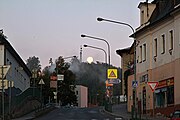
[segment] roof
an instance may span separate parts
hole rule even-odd
[[[116,50],[116,53],[122,57],[122,54],[125,53],[129,53],[130,49],[130,47],[127,48]]]
[[[151,26],[152,26],[160,22],[162,22],[162,20],[163,20],[170,17],[172,12],[178,9],[180,9],[180,0],[155,0],[150,3],[155,4],[156,4],[156,7],[153,12],[148,22],[149,24],[141,29],[135,32],[135,35],[143,31]],[[129,37],[133,37],[133,33],[132,35]]]
[[[5,45],[5,48],[10,52],[13,57],[17,60],[21,67],[23,67],[24,71],[28,74],[29,77],[32,75],[30,71],[24,62],[18,54],[11,45],[6,39],[6,37],[2,34],[0,34],[0,44],[3,45],[1,44]]]

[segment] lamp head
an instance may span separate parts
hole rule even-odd
[[[99,18],[98,16],[97,21],[103,21],[105,19],[101,18]]]
[[[81,37],[86,37],[86,35],[82,34]]]
[[[87,45],[82,45],[85,47],[87,47]]]

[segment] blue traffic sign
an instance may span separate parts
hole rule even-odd
[[[138,86],[138,81],[133,80],[132,83],[132,87],[135,88]]]

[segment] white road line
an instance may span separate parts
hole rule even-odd
[[[115,118],[115,120],[122,120],[122,118]]]

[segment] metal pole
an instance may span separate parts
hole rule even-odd
[[[41,102],[41,108],[42,106],[42,83],[41,86],[41,98],[40,96]]]
[[[2,72],[2,120],[4,120],[4,83],[3,76],[4,78],[3,73],[4,75],[3,70],[3,66],[1,66]]]
[[[101,18],[97,18],[98,21],[105,21],[115,23],[124,25],[130,27],[133,33],[134,43],[134,80],[136,84],[136,42],[135,35],[135,31],[131,25],[126,23],[112,20]],[[135,109],[134,108],[135,114],[135,119],[137,119],[137,111],[136,107],[137,109],[136,104],[137,104],[136,97],[136,91],[137,93],[136,89],[136,85],[133,89],[134,93],[133,96],[134,94],[133,99],[134,97],[133,102],[133,106]]]
[[[109,69],[110,67],[110,45],[107,40],[100,38],[86,35],[81,35],[81,37],[85,37],[94,39],[106,42],[106,43],[108,47],[108,53],[109,65]]]
[[[155,96],[154,98],[155,94],[153,90],[153,118],[155,115]]]
[[[12,85],[12,81],[9,81],[9,89],[10,87],[9,94],[9,115],[11,115],[11,94],[12,90],[11,92],[12,88],[11,90]]]
[[[57,97],[58,93],[58,78],[57,78],[56,82],[57,80],[56,91],[56,106],[58,106],[58,99],[57,101],[58,95]],[[58,67],[56,62],[56,75],[58,76]]]
[[[93,46],[88,45],[84,45],[84,47],[94,48],[95,49],[102,50],[105,54],[105,62],[107,65],[107,54],[105,50],[101,48]],[[106,75],[106,77],[107,77],[107,76]]]

